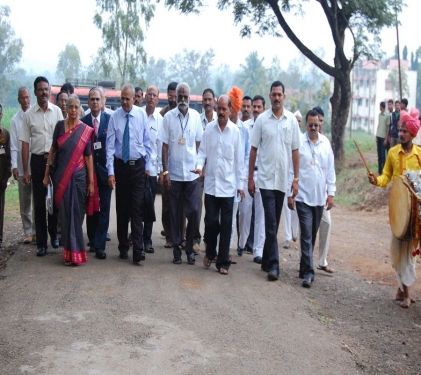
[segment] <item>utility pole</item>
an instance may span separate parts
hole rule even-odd
[[[397,46],[398,67],[399,89],[399,93],[400,101],[402,100],[402,85],[401,68],[400,51],[399,36],[398,17],[398,13],[397,0],[395,0],[395,8],[396,26]]]

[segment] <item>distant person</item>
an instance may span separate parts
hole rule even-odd
[[[59,107],[49,102],[50,92],[50,85],[46,77],[40,76],[34,80],[34,92],[37,99],[37,103],[25,112],[24,120],[19,137],[22,144],[22,162],[24,174],[24,180],[28,185],[32,180],[32,186],[34,210],[36,235],[37,252],[37,256],[45,256],[47,253],[47,217],[48,215],[48,232],[50,235],[50,243],[53,248],[59,248],[59,242],[57,236],[57,213],[55,209],[52,215],[47,214],[46,205],[46,198],[47,190],[43,183],[45,167],[53,139],[53,134],[57,123],[63,120],[63,116]],[[30,170],[29,167],[29,160],[30,158]]]
[[[412,143],[413,139],[416,135],[420,128],[420,122],[417,114],[414,113],[414,117],[405,112],[401,113],[399,133],[400,143],[391,148],[388,153],[382,175],[376,176],[372,173],[368,174],[369,182],[375,186],[386,187],[389,183],[410,170],[417,171],[421,170],[421,148]],[[419,237],[414,241],[414,234],[411,233],[410,238],[402,240],[397,238],[392,235],[391,248],[391,258],[392,266],[395,270],[398,282],[398,289],[395,297],[402,308],[407,308],[416,301],[410,296],[410,288],[416,279],[416,258],[413,254],[416,245],[419,241]]]
[[[144,95],[143,91],[141,87],[137,86],[136,88],[135,86],[135,96],[134,105],[139,106],[139,107],[143,105],[144,99]]]
[[[265,239],[265,233],[264,212],[262,200],[259,188],[255,188],[254,196],[250,195],[246,188],[244,199],[239,204],[239,240],[237,252],[238,257],[243,255],[244,251],[253,254],[254,263],[261,264]],[[255,122],[260,114],[265,111],[265,100],[262,95],[257,95],[252,98],[253,117],[246,121],[245,125],[248,126],[249,136],[249,147],[248,152],[250,155],[251,139]],[[254,176],[254,180],[257,181],[258,175],[258,169],[255,165]],[[247,164],[246,170],[248,178],[249,171]]]
[[[392,147],[399,143],[399,130],[400,110],[401,104],[399,100],[395,100],[395,108],[393,112],[391,114],[391,119],[388,136],[389,143],[390,147]]]
[[[193,250],[193,240],[198,222],[198,176],[191,171],[196,167],[197,153],[203,132],[199,112],[189,107],[190,99],[190,89],[187,83],[179,83],[176,89],[177,107],[171,110],[165,114],[163,122],[162,143],[162,158],[164,182],[164,186],[170,189],[171,237],[173,248],[173,264],[182,264],[181,249],[183,237],[183,211],[188,221],[186,232],[186,245],[185,250],[188,264],[193,265],[195,261]]]
[[[61,91],[57,94],[56,99],[56,104],[60,109],[62,112],[63,118],[66,118],[67,116],[66,103],[68,99],[69,95],[68,93],[64,91]]]
[[[399,103],[401,103],[400,110],[403,111],[409,112],[408,107],[408,99],[406,98],[402,98],[401,102]]]
[[[10,135],[8,131],[2,126],[3,108],[0,103],[0,248],[3,243],[3,229],[4,219],[5,197],[5,192],[7,187],[8,181],[11,175],[11,163],[10,140]]]
[[[162,221],[163,230],[161,233],[166,239],[164,247],[167,248],[172,248],[171,238],[170,213],[169,188],[163,184],[164,178],[163,174],[161,172],[160,177],[160,183],[162,187],[161,191],[162,207],[161,219]],[[169,82],[167,89],[167,97],[168,103],[165,107],[161,109],[160,113],[162,117],[169,111],[177,107],[176,96],[176,92],[177,82]]]
[[[288,205],[288,199],[284,199],[283,207],[282,212],[281,218],[283,226],[284,232],[284,238],[283,249],[289,249],[291,245],[291,241],[295,242],[297,240],[299,231],[299,225],[298,216],[296,210],[291,210]],[[296,118],[301,131],[302,116],[299,110],[293,113]],[[290,158],[290,164],[292,161]]]
[[[269,96],[271,100],[271,108],[259,115],[254,125],[251,138],[251,146],[249,166],[248,185],[249,194],[253,196],[256,190],[256,184],[260,191],[265,215],[265,242],[262,261],[262,270],[266,272],[269,281],[279,280],[279,253],[277,239],[277,235],[284,197],[286,192],[291,189],[293,198],[297,194],[298,188],[300,132],[296,119],[293,114],[284,108],[285,92],[285,86],[279,81],[274,81],[271,86]],[[290,154],[292,155],[293,171],[292,185],[288,187],[289,159]],[[254,181],[257,153],[259,157],[257,165],[258,169],[257,185]]]
[[[161,139],[163,118],[160,114],[157,105],[159,101],[159,88],[151,84],[146,90],[145,103],[146,101],[145,109],[147,116],[147,126],[149,127],[149,131],[151,142],[151,168],[149,172],[149,176],[146,177],[148,181],[152,194],[152,202],[151,206],[154,206],[155,198],[157,190],[157,179],[162,169],[162,143]],[[153,222],[144,220],[144,225],[143,238],[144,248],[146,253],[154,253],[154,249],[152,240]]]
[[[59,121],[55,127],[51,147],[47,161],[43,181],[45,188],[49,183],[51,169],[54,168],[53,180],[54,184],[54,200],[60,216],[62,242],[64,247],[64,264],[70,266],[78,266],[87,262],[87,258],[82,227],[86,210],[87,196],[94,197],[94,177],[91,140],[93,129],[80,121],[80,102],[76,94],[71,94],[66,103],[68,117],[63,121]]]
[[[394,111],[394,103],[393,99],[389,99],[387,102],[387,113],[389,117],[389,126],[388,131],[386,135],[386,146],[385,144],[386,153],[387,153],[390,147],[390,127],[392,123],[392,115]]]
[[[11,160],[13,177],[18,183],[19,198],[20,214],[22,222],[24,237],[23,242],[27,244],[31,243],[33,238],[35,235],[35,228],[33,218],[31,198],[32,192],[32,183],[26,184],[24,181],[24,176],[22,162],[22,148],[19,136],[24,120],[24,114],[30,107],[30,102],[31,100],[29,91],[25,86],[18,89],[18,101],[21,108],[13,117],[11,121],[10,132],[10,138]]]
[[[69,82],[65,82],[61,87],[60,92],[64,92],[68,94],[69,95],[74,94],[74,86]]]
[[[333,152],[329,140],[319,132],[320,123],[317,110],[312,109],[306,115],[306,124],[307,132],[302,137],[302,142],[299,149],[300,155],[299,180],[298,193],[295,198],[292,196],[288,197],[288,207],[292,209],[296,208],[298,214],[300,226],[300,239],[301,257],[299,273],[299,277],[303,279],[302,287],[310,288],[314,280],[313,252],[318,230],[324,210],[328,211],[333,207],[334,197],[336,189],[336,177],[335,173]]]
[[[87,216],[86,224],[89,243],[89,251],[95,253],[96,258],[101,259],[106,259],[106,244],[109,221],[112,189],[108,184],[108,173],[106,163],[106,141],[108,130],[108,126],[110,119],[110,115],[103,111],[102,105],[103,99],[103,93],[97,86],[90,89],[88,96],[88,105],[90,109],[90,113],[82,118],[82,122],[91,127],[94,131],[92,135],[93,155],[94,170],[98,191],[100,208],[98,212],[93,213]]]
[[[241,120],[245,123],[247,121],[252,119],[252,99],[250,96],[246,95],[242,98],[241,116]]]
[[[131,238],[133,246],[133,264],[137,265],[146,258],[143,243],[143,228],[144,194],[146,175],[150,173],[151,167],[151,144],[146,112],[142,109],[134,105],[134,87],[128,83],[122,87],[121,94],[121,107],[116,110],[111,117],[108,127],[106,146],[108,177],[109,186],[116,191],[116,206],[118,247],[121,259],[128,259],[129,244],[128,233],[128,225],[130,220],[131,232]]]
[[[378,173],[381,174],[382,172],[386,157],[387,134],[388,134],[390,123],[390,117],[388,113],[386,113],[386,104],[383,100],[380,104],[380,112],[378,118],[378,125],[376,133],[376,139],[378,162]]]
[[[227,275],[231,262],[229,254],[234,202],[236,196],[243,197],[244,175],[243,163],[244,159],[244,150],[241,140],[240,130],[229,118],[231,107],[230,97],[223,95],[217,101],[218,120],[210,123],[204,132],[200,146],[195,173],[201,174],[206,162],[205,187],[205,199],[206,255],[203,261],[205,268],[209,268],[212,262],[216,257],[216,267],[221,275]],[[217,254],[216,248],[218,240],[219,235],[219,249]],[[240,111],[240,97],[237,110]]]

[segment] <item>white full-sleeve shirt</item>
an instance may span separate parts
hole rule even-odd
[[[156,109],[151,115],[147,115],[147,123],[149,127],[149,132],[151,143],[151,157],[150,155],[151,165],[150,176],[157,176],[160,172],[162,168],[162,163],[161,159],[162,151],[162,143],[161,139],[163,117],[160,114],[158,109]]]
[[[317,142],[313,143],[305,132],[302,136],[302,143],[299,149],[300,156],[299,183],[298,194],[295,199],[310,206],[324,206],[328,195],[334,196],[336,191],[336,178],[333,153],[330,142],[324,135],[319,133]]]
[[[293,150],[297,150],[300,145],[300,135],[298,122],[293,114],[284,108],[282,115],[278,118],[273,114],[272,109],[269,109],[259,115],[254,124],[251,134],[251,146],[258,149],[258,159],[257,164],[258,170],[257,185],[258,189],[277,190],[285,193],[288,189],[289,158]]]
[[[185,182],[192,181],[198,178],[198,175],[191,172],[196,167],[197,155],[196,142],[201,142],[202,138],[203,130],[199,113],[195,109],[189,108],[185,117],[177,107],[165,113],[163,122],[162,133],[162,142],[168,145],[168,168],[171,180],[176,181]]]
[[[11,166],[12,170],[16,168],[18,171],[19,176],[23,176],[22,154],[21,153],[22,144],[19,139],[19,135],[25,119],[25,113],[22,109],[13,116],[11,120],[10,133],[10,139],[11,161]],[[28,169],[30,172],[30,163],[28,163]]]
[[[235,124],[229,121],[222,132],[217,120],[207,124],[199,149],[197,168],[202,169],[206,161],[206,169],[204,181],[204,193],[217,197],[235,197],[238,189],[243,189],[244,165],[244,147],[242,144],[240,130]]]

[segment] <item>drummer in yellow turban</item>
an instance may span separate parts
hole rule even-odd
[[[414,145],[413,141],[420,127],[420,122],[417,116],[402,111],[400,117],[399,139],[400,143],[389,150],[382,175],[377,177],[370,172],[368,176],[369,182],[374,185],[381,187],[386,187],[391,180],[401,175],[410,170],[421,170],[421,147]],[[400,301],[400,306],[407,309],[414,301],[410,296],[409,288],[415,281],[416,277],[415,266],[414,245],[412,239],[402,240],[392,236],[391,251],[392,266],[396,272],[399,286],[395,300]]]

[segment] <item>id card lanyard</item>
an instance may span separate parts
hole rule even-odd
[[[178,141],[178,142],[180,145],[184,145],[186,144],[186,140],[184,135],[187,127],[188,126],[189,116],[189,112],[183,119],[181,112],[178,117],[179,118],[180,126],[182,133],[181,139],[180,137]],[[183,125],[184,121],[185,123],[183,127]]]

